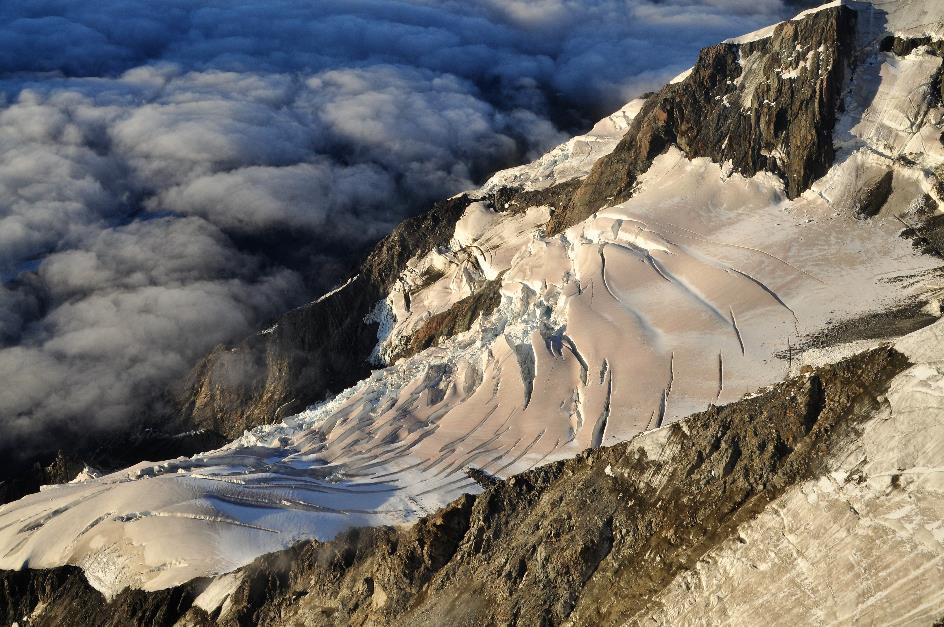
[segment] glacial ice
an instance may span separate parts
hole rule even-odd
[[[876,74],[860,73],[834,135],[839,149],[835,166],[802,197],[789,202],[778,177],[764,172],[748,179],[706,159],[690,160],[674,147],[656,159],[631,200],[606,208],[554,238],[541,234],[551,208],[511,212],[489,205],[489,191],[508,184],[536,190],[587,173],[595,160],[612,150],[640,105],[638,100],[532,164],[495,174],[463,216],[449,245],[414,260],[375,312],[384,323],[374,358],[384,363],[426,319],[447,309],[488,280],[501,280],[501,305],[466,332],[378,371],[349,389],[278,424],[256,428],[221,449],[161,463],[144,462],[126,470],[48,489],[0,508],[0,568],[82,566],[93,585],[109,596],[127,586],[158,590],[196,577],[227,573],[263,554],[311,537],[326,539],[351,526],[410,523],[464,493],[482,489],[463,472],[469,465],[502,477],[663,426],[710,405],[728,402],[781,379],[791,365],[777,355],[800,338],[833,322],[886,306],[927,290],[923,273],[938,267],[939,261],[916,255],[895,217],[920,192],[935,192],[927,173],[944,162],[936,128],[943,111],[922,108],[913,92],[941,63],[919,52],[900,60],[876,53]],[[849,200],[864,176],[892,166],[897,181],[886,211],[869,221],[854,219]],[[907,29],[906,14],[892,11],[887,19]],[[907,154],[915,166],[894,160]]]

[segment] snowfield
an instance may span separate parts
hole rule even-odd
[[[913,365],[892,380],[885,405],[860,427],[862,435],[831,455],[828,474],[794,485],[755,518],[739,526],[729,539],[703,556],[693,568],[678,576],[657,595],[654,610],[639,620],[652,625],[708,624],[753,625],[758,615],[777,608],[771,625],[825,624],[928,625],[938,620],[944,599],[944,497],[944,473],[941,464],[944,453],[944,324],[940,321],[897,340],[894,345]]]
[[[918,253],[899,234],[915,199],[926,192],[940,201],[930,176],[944,161],[940,137],[942,109],[929,109],[923,94],[942,61],[920,48],[904,59],[879,52],[866,25],[865,56],[834,134],[838,152],[834,167],[802,197],[788,201],[781,180],[765,172],[748,179],[706,159],[690,160],[675,147],[658,157],[629,201],[606,208],[554,238],[541,235],[551,209],[539,206],[515,213],[490,205],[490,192],[505,185],[537,190],[587,173],[595,161],[612,150],[642,104],[636,101],[532,164],[500,172],[485,184],[456,227],[450,246],[413,260],[396,287],[375,311],[382,323],[375,357],[388,364],[418,328],[489,281],[500,281],[501,304],[469,330],[415,356],[400,359],[332,399],[273,426],[257,428],[222,449],[57,486],[0,508],[0,569],[80,565],[94,586],[109,596],[128,586],[151,590],[233,570],[260,555],[311,537],[326,539],[353,525],[406,524],[479,487],[464,472],[471,466],[502,477],[663,426],[710,405],[726,403],[782,379],[794,363],[780,354],[829,324],[893,305],[933,289],[941,261]],[[887,28],[942,37],[940,9],[934,2],[901,2],[888,6]],[[895,172],[895,188],[882,213],[870,220],[855,219],[853,204],[858,189],[890,168]],[[866,3],[852,3],[868,21],[871,9]],[[223,592],[210,594],[206,603],[222,602]]]

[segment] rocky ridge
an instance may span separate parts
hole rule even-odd
[[[378,323],[369,317],[376,304],[390,288],[409,259],[448,242],[455,224],[471,200],[462,195],[436,204],[429,212],[400,224],[373,249],[350,280],[334,291],[281,317],[270,329],[256,334],[233,347],[219,347],[195,367],[177,395],[183,424],[212,429],[233,439],[252,426],[272,422],[299,411],[310,404],[344,388],[369,374],[372,364],[368,361],[377,340]]]
[[[729,163],[739,172],[749,177],[764,169],[784,178],[788,197],[796,198],[829,169],[833,158],[832,132],[845,81],[851,69],[856,14],[846,6],[821,10],[803,19],[781,23],[769,37],[746,43],[725,43],[704,49],[688,75],[649,97],[624,138],[611,154],[599,160],[565,209],[555,213],[547,229],[554,234],[582,220],[604,205],[617,203],[629,197],[640,174],[649,169],[653,159],[671,145],[679,146],[690,158],[707,157],[718,163]]]

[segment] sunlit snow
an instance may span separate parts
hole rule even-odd
[[[543,237],[541,227],[550,215],[547,206],[511,214],[489,204],[489,190],[505,184],[537,189],[586,173],[594,161],[613,149],[640,104],[633,102],[582,138],[573,139],[532,164],[496,174],[461,218],[450,246],[415,259],[377,311],[384,324],[375,357],[387,360],[429,316],[446,310],[486,280],[501,280],[502,305],[464,334],[384,368],[330,400],[275,425],[256,429],[220,450],[158,464],[144,463],[114,474],[48,489],[0,508],[0,568],[79,565],[97,588],[111,594],[126,586],[154,589],[235,569],[259,555],[310,537],[325,539],[350,526],[409,523],[466,492],[480,490],[464,471],[471,466],[502,477],[665,425],[710,405],[729,402],[784,377],[791,363],[778,354],[833,321],[880,308],[926,289],[921,277],[940,262],[916,255],[892,213],[902,213],[918,192],[931,188],[926,173],[944,161],[932,124],[942,110],[921,109],[912,93],[938,68],[941,60],[918,52],[903,60],[875,52],[875,72],[861,72],[835,134],[840,151],[832,171],[797,201],[787,201],[780,179],[764,173],[748,179],[706,159],[689,160],[675,148],[658,157],[631,200],[602,210],[556,237]],[[898,165],[890,212],[867,222],[853,218],[850,196],[872,172],[891,167],[902,153],[917,159],[914,166]]]

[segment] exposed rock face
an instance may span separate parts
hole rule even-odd
[[[213,430],[229,437],[236,437],[248,428],[277,420],[297,412],[331,393],[336,393],[368,375],[370,371],[369,357],[377,340],[377,323],[367,319],[375,305],[386,293],[409,259],[448,242],[452,236],[455,224],[471,200],[464,195],[437,203],[429,212],[404,222],[378,244],[361,265],[355,278],[343,288],[327,296],[285,314],[270,331],[254,335],[233,347],[219,347],[193,369],[178,396],[183,423]]]
[[[191,605],[200,582],[157,593],[125,592],[108,605],[74,568],[1,574],[0,617],[32,616],[32,625],[51,625],[68,615],[70,624],[136,624],[313,625],[386,624],[432,625],[671,624],[687,606],[710,601],[710,588],[676,599],[678,587],[710,568],[717,554],[739,550],[766,553],[766,538],[755,529],[777,515],[780,500],[798,498],[805,486],[841,481],[847,490],[889,479],[841,470],[862,439],[904,450],[913,443],[889,417],[914,411],[900,389],[909,385],[907,358],[892,348],[879,348],[779,385],[762,395],[708,411],[621,445],[600,449],[493,484],[479,497],[466,496],[408,529],[379,528],[353,530],[328,543],[305,542],[285,552],[266,556],[246,567],[228,601],[210,615]],[[865,569],[831,594],[842,603],[865,599],[887,569]],[[763,603],[806,578],[817,583],[825,575],[811,566],[801,573],[793,570],[766,591]],[[773,624],[813,618],[816,608],[800,601],[782,617],[769,616]],[[861,542],[858,551],[873,547],[883,536],[862,531],[841,537]],[[715,619],[734,623],[750,621],[749,607],[738,614],[733,599],[729,614]],[[901,476],[890,482],[906,501],[914,481]],[[941,584],[942,572],[924,569],[922,589]],[[881,608],[862,609],[861,620],[882,622]],[[794,532],[791,542],[816,544],[820,537]],[[863,510],[882,500],[873,494],[855,502]],[[936,596],[921,616],[940,610]],[[899,432],[898,440],[877,432],[884,428]],[[917,382],[922,366],[909,370]]]
[[[887,36],[880,42],[880,50],[884,52],[890,52],[898,56],[907,56],[919,48],[926,47],[928,52],[944,58],[944,41],[932,39],[930,36],[907,38],[896,36]],[[944,62],[932,79],[930,87],[930,104],[934,106],[944,102]]]
[[[771,37],[743,44],[722,44],[704,49],[689,76],[651,96],[616,149],[598,161],[575,194],[569,206],[554,215],[547,228],[551,234],[560,232],[606,205],[619,203],[630,196],[637,179],[670,144],[678,145],[689,157],[708,157],[719,163],[730,161],[738,172],[751,176],[764,169],[783,177],[789,198],[797,197],[826,172],[833,160],[832,134],[845,77],[852,61],[856,14],[845,6],[819,11],[804,19],[780,24]]]
[[[920,223],[915,226],[910,226],[902,232],[902,236],[912,239],[916,248],[927,254],[934,255],[938,257],[944,257],[944,216],[940,215],[935,215],[924,218],[920,218]]]
[[[493,208],[498,211],[508,211],[519,212],[535,206],[549,206],[555,209],[562,208],[571,202],[574,192],[582,185],[582,179],[572,179],[540,190],[524,190],[512,187],[499,188],[490,194],[487,199]]]
[[[897,36],[887,36],[880,42],[880,50],[884,52],[891,52],[898,56],[906,56],[910,54],[919,47],[927,46],[935,53],[939,55],[944,54],[944,42],[934,40],[929,36],[910,38],[905,38]]]
[[[64,567],[53,570],[37,571],[4,572],[0,578],[0,621],[4,625],[84,625],[100,627],[124,627],[130,625],[170,626],[190,607],[202,582],[193,582],[187,585],[151,593],[128,589],[108,603],[100,593],[88,585],[81,570],[74,567]]]
[[[806,349],[821,349],[838,346],[847,343],[881,339],[885,340],[912,333],[936,322],[939,317],[931,312],[927,298],[905,302],[898,307],[871,312],[859,317],[838,321],[829,325],[820,331],[806,336],[802,342],[778,354],[779,358],[789,360]]]
[[[868,183],[862,187],[855,196],[853,200],[853,206],[857,217],[861,219],[874,217],[879,213],[892,193],[893,177],[893,171],[889,170],[875,180]]]
[[[501,302],[501,279],[488,281],[474,293],[451,306],[448,310],[432,316],[412,335],[407,345],[395,356],[394,360],[414,355],[436,344],[442,339],[451,337],[468,330],[478,318],[491,314]]]
[[[0,483],[0,504],[16,500],[29,493],[37,491],[41,485],[70,482],[83,469],[84,465],[81,461],[72,455],[67,455],[63,451],[59,451],[54,459],[45,466],[38,461],[28,468],[15,471],[4,469],[5,480]]]

